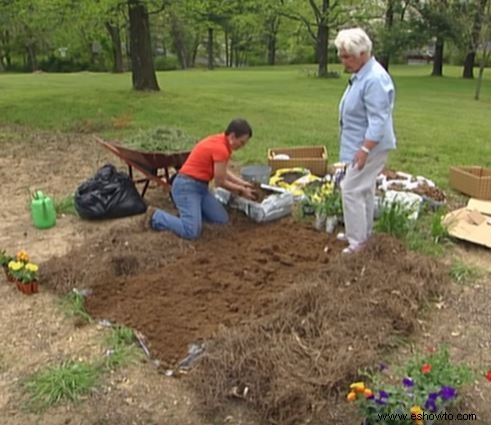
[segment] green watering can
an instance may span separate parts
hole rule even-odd
[[[46,229],[52,227],[56,224],[56,213],[52,199],[44,195],[42,191],[36,191],[33,196],[31,203],[31,213],[34,226],[40,229]]]

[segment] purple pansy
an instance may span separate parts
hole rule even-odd
[[[405,377],[402,382],[405,387],[412,387],[414,386],[414,382],[412,378],[408,377]]]
[[[380,389],[379,395],[380,393],[380,398],[383,399],[385,399],[389,397],[389,393],[385,392],[387,391],[381,390]]]
[[[375,398],[375,403],[379,405],[386,405],[387,403],[387,398],[389,397],[389,393],[383,390],[380,390],[379,392],[379,396],[376,400]]]
[[[442,387],[439,393],[439,394],[443,400],[448,401],[455,398],[457,396],[457,392],[455,388],[446,386],[445,386],[443,387]]]
[[[429,397],[428,398],[425,403],[424,408],[427,411],[431,411],[429,412],[435,413],[437,412],[436,399],[433,399]]]

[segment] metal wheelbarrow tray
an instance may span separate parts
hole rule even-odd
[[[116,155],[127,164],[129,176],[135,184],[139,183],[143,183],[143,187],[141,193],[143,199],[150,182],[151,181],[155,182],[165,190],[169,192],[172,175],[176,173],[184,163],[190,152],[177,152],[168,154],[160,152],[147,152],[129,148],[113,142],[105,141],[96,136],[96,141]],[[144,176],[140,178],[135,178],[133,174],[133,168]],[[169,170],[173,170],[172,174]]]

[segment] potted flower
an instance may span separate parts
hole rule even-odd
[[[427,356],[417,357],[409,361],[407,365],[394,373],[380,372],[376,374],[365,373],[373,384],[369,386],[362,381],[352,383],[346,399],[356,404],[364,420],[362,425],[429,425],[439,420],[446,419],[453,419],[447,411],[450,406],[456,403],[461,387],[473,381],[473,374],[468,367],[451,363],[447,349],[442,349]]]
[[[342,205],[342,201],[340,193],[338,190],[334,190],[334,191],[325,197],[324,204],[324,211],[326,215],[325,229],[327,233],[333,233],[337,224],[338,224],[338,218],[343,214]]]
[[[314,226],[315,229],[320,231],[324,230],[327,216],[325,210],[325,197],[321,196],[323,197],[319,197],[315,198],[314,203],[314,209],[315,213]]]
[[[9,274],[15,279],[17,287],[22,293],[29,295],[38,292],[38,267],[36,264],[29,262],[25,263],[21,261],[11,261],[8,266],[9,268]]]
[[[11,277],[8,272],[8,266],[9,262],[13,260],[13,258],[11,255],[7,254],[5,250],[1,250],[0,253],[0,264],[7,278],[7,280],[11,280]]]
[[[17,279],[13,276],[12,271],[10,267],[10,263],[20,263],[13,266],[16,268],[20,268],[20,266],[25,264],[29,262],[29,256],[25,250],[21,250],[16,253],[15,259],[4,252],[3,258],[6,263],[4,267],[4,271],[7,277],[7,280],[14,283]]]

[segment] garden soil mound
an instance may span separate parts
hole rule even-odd
[[[324,419],[335,414],[333,397],[345,390],[360,368],[373,366],[385,351],[415,330],[417,313],[425,302],[441,292],[447,277],[445,270],[432,260],[409,252],[397,241],[389,237],[376,236],[366,251],[350,256],[339,255],[345,244],[312,229],[311,225],[288,219],[258,225],[239,214],[232,214],[231,224],[223,226],[205,226],[203,237],[195,242],[185,241],[167,232],[142,231],[136,216],[134,223],[102,232],[64,257],[52,259],[41,268],[50,272],[42,280],[54,291],[65,292],[73,288],[89,289],[86,306],[92,316],[129,326],[141,332],[147,339],[151,354],[166,368],[174,368],[187,354],[190,343],[205,342],[206,351],[188,380],[200,397],[204,413],[216,414],[231,398],[240,398],[257,413],[263,423],[294,425],[323,415]]]
[[[365,252],[350,256],[338,256],[328,263],[320,265],[316,274],[296,278],[295,284],[288,286],[269,307],[269,313],[260,318],[245,321],[239,326],[222,328],[208,346],[190,381],[201,397],[205,412],[215,414],[232,398],[240,399],[257,412],[262,423],[289,425],[309,423],[340,423],[338,406],[345,403],[335,401],[337,396],[346,394],[349,383],[356,378],[358,369],[376,365],[384,352],[397,343],[397,338],[405,337],[415,330],[417,313],[421,306],[444,289],[448,274],[432,260],[407,252],[399,242],[387,237],[376,237]]]
[[[310,224],[303,224],[287,219],[270,223],[256,224],[240,214],[232,214],[232,223],[225,226],[206,226],[201,239],[195,242],[185,241],[167,232],[142,231],[135,217],[135,223],[103,232],[63,257],[50,259],[41,269],[50,272],[41,277],[45,286],[62,293],[74,288],[90,290],[86,305],[91,316],[127,325],[141,332],[146,338],[152,355],[159,359],[163,367],[172,368],[187,355],[189,344],[208,340],[221,325],[232,327],[240,323],[271,312],[270,307],[282,291],[316,271],[323,264],[328,264],[344,246],[342,242],[331,241],[329,255],[323,251],[328,239],[326,234],[315,231]]]

